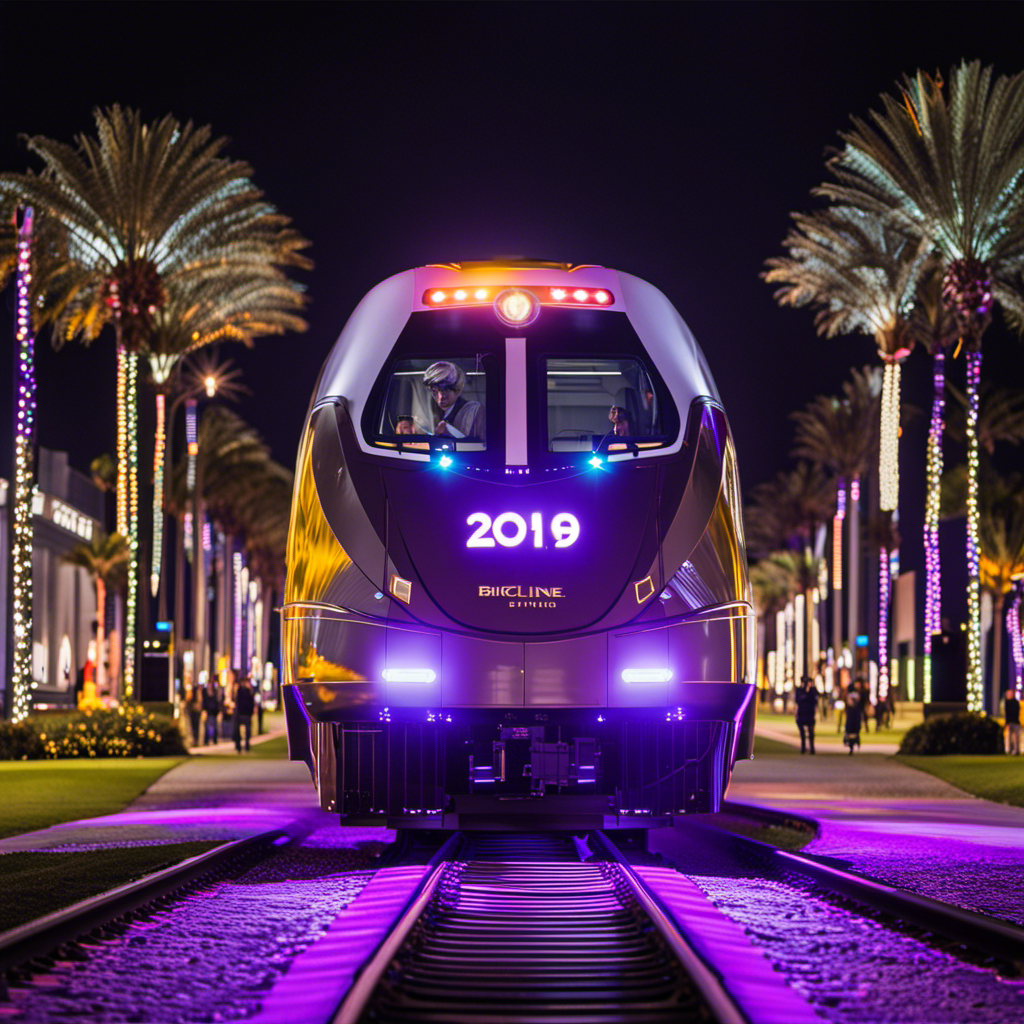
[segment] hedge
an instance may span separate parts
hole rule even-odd
[[[996,719],[977,713],[932,716],[911,728],[904,736],[899,749],[899,754],[926,755],[969,754],[1003,754],[1003,728]]]
[[[16,722],[0,722],[0,760],[155,756],[178,755],[187,753],[180,730],[171,717],[150,713],[134,705],[123,705],[115,709],[92,710],[66,715],[47,715]]]

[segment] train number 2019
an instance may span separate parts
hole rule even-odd
[[[528,535],[532,533],[532,546],[542,549],[545,545],[544,515],[540,512],[531,512],[528,523],[523,516],[514,512],[504,512],[493,518],[485,512],[474,512],[467,519],[467,524],[476,528],[465,544],[470,548],[494,548],[496,543],[504,547],[517,547],[526,541]],[[550,521],[550,532],[556,548],[565,548],[574,544],[580,536],[580,523],[574,514],[563,512],[553,516]]]

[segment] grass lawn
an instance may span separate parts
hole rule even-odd
[[[201,755],[209,759],[222,760],[234,760],[238,758],[261,759],[287,759],[288,753],[288,745],[287,736],[281,735],[252,746],[250,751],[239,754],[235,752]]]
[[[58,853],[29,852],[0,855],[0,886],[5,894],[0,906],[0,932],[4,931],[178,863],[221,844],[217,840],[160,845]]]
[[[799,755],[799,748],[781,741],[769,738],[755,733],[754,754],[755,757],[763,755]]]
[[[907,756],[899,755],[894,759],[909,766],[932,774],[960,789],[973,795],[995,802],[1024,806],[1024,758],[1004,755],[969,755]]]
[[[0,762],[0,838],[43,828],[63,822],[118,812],[146,790],[154,781],[184,759],[180,757],[155,757],[142,759],[51,760]]]
[[[860,734],[863,747],[878,743],[899,743],[908,729],[919,722],[916,718],[911,721],[898,720],[895,727],[883,730],[880,734],[876,732],[873,719],[869,720],[870,731],[863,727]],[[799,732],[795,720],[795,713],[783,715],[758,709],[757,722],[777,731],[798,738]],[[819,719],[816,726],[816,737],[842,739],[842,734],[836,731],[836,719],[834,714],[825,722]]]

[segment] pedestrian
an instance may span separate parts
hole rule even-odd
[[[860,733],[863,719],[860,695],[855,686],[851,686],[851,693],[847,696],[846,709],[846,719],[844,737],[844,744],[849,747],[849,755],[853,754],[855,746],[859,748],[860,744]]]
[[[811,678],[806,676],[802,680],[802,685],[796,692],[795,698],[796,708],[796,719],[801,741],[801,754],[806,754],[808,745],[811,756],[815,754],[814,734],[817,711],[818,693]]]
[[[1007,753],[1012,755],[1019,756],[1021,752],[1021,733],[1020,702],[1013,689],[1008,689],[1005,694],[1005,716],[1007,740]]]
[[[206,716],[205,721],[204,745],[215,744],[218,739],[218,718],[222,707],[220,695],[215,680],[209,678],[202,692],[202,709]]]
[[[253,688],[257,720],[257,735],[262,735],[264,731],[264,697],[258,676],[257,675]]]
[[[186,705],[192,734],[193,746],[198,746],[200,742],[201,719],[203,710],[203,694],[195,684],[189,684]]]
[[[244,730],[245,751],[250,751],[252,723],[252,717],[255,705],[253,691],[248,676],[243,675],[238,681],[236,688],[234,704],[234,736],[237,753],[242,753],[242,734]]]

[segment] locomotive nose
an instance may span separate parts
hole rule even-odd
[[[568,480],[519,486],[469,478],[453,471],[424,474],[385,471],[390,537],[399,536],[409,559],[409,565],[433,601],[448,617],[470,628],[489,632],[550,633],[583,629],[605,616],[635,579],[648,576],[658,548],[653,521],[657,472],[630,466],[626,492],[614,469],[588,470]],[[636,612],[651,594],[645,590],[636,597]]]

